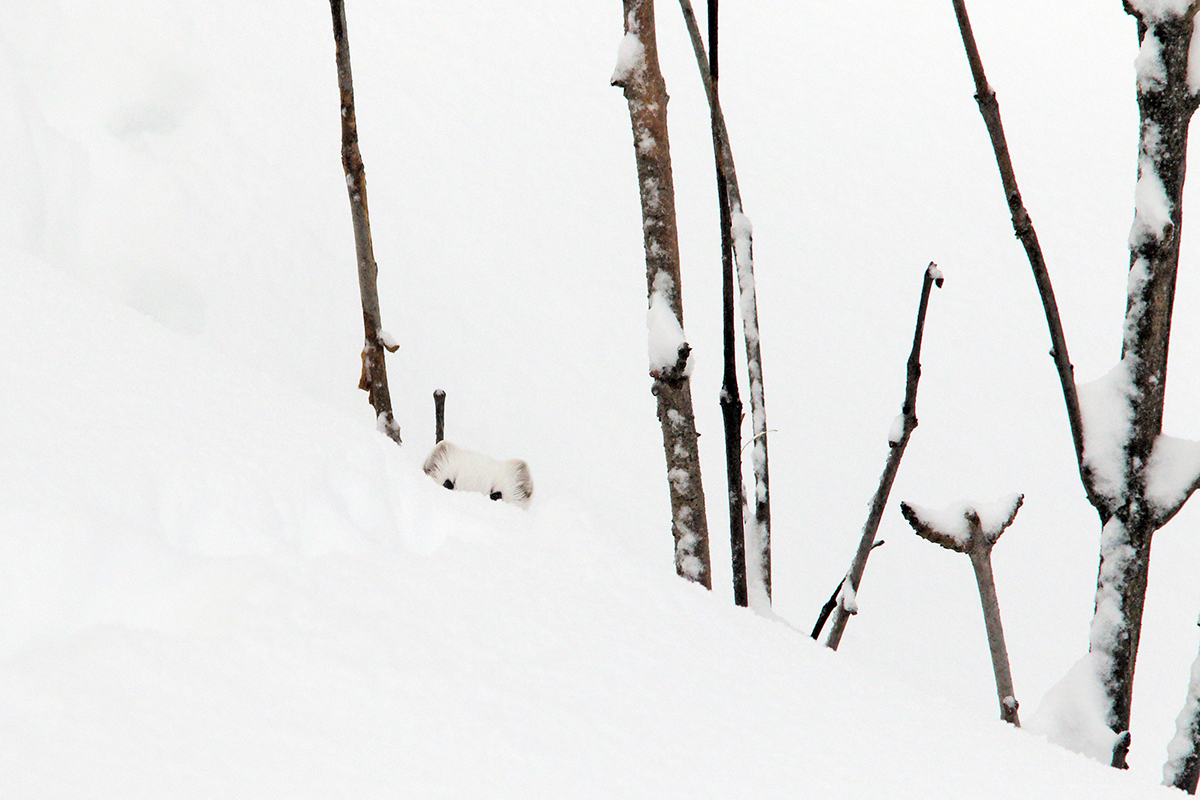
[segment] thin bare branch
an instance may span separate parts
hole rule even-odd
[[[906,388],[902,411],[902,428],[899,438],[889,441],[890,452],[866,521],[855,557],[849,572],[851,589],[857,593],[893,483],[910,436],[918,424],[915,409],[920,370],[920,354],[927,307],[932,286],[942,286],[942,276],[932,261],[924,273],[922,290],[912,348],[907,364]],[[825,645],[832,649],[837,649],[850,613],[839,605],[834,611],[834,619]]]
[[[839,595],[841,594],[848,574],[838,583],[829,599],[823,607],[811,633],[811,638],[817,641],[830,615],[837,604]],[[876,548],[885,544],[885,540],[878,540],[874,544],[872,549]]]
[[[1089,500],[1103,515],[1111,514],[1103,498],[1096,492],[1091,472],[1084,462],[1084,433],[1077,389],[1060,316],[1051,281],[1032,221],[1023,204],[1008,148],[995,93],[988,83],[969,20],[964,0],[952,0],[976,89],[975,97],[992,143],[1015,233],[1025,249],[1042,302],[1051,340],[1051,354],[1060,380],[1081,479]]]
[[[433,394],[435,409],[435,444],[440,443],[444,438],[444,418],[446,394],[445,390],[437,389]]]

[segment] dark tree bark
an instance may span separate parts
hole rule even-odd
[[[384,351],[397,349],[386,345],[382,327],[377,288],[377,265],[374,258],[370,231],[365,172],[358,144],[351,66],[343,0],[330,0],[332,15],[340,99],[342,138],[341,154],[350,202],[356,250],[365,339],[362,354],[362,370],[359,387],[369,393],[369,400],[376,414],[378,428],[397,443],[401,442],[399,426],[394,417],[387,378]]]
[[[1169,220],[1159,220],[1140,196],[1130,243],[1130,283],[1121,360],[1130,372],[1132,424],[1124,447],[1125,490],[1103,499],[1107,502],[1098,508],[1105,523],[1097,592],[1097,610],[1111,604],[1114,593],[1120,597],[1118,622],[1105,638],[1093,634],[1092,650],[1106,656],[1108,672],[1104,677],[1112,699],[1111,729],[1118,733],[1128,733],[1136,659],[1147,584],[1152,535],[1182,506],[1187,497],[1168,508],[1161,508],[1147,496],[1147,480],[1153,447],[1161,434],[1171,320],[1179,254],[1188,127],[1198,99],[1188,84],[1187,71],[1195,4],[1186,16],[1151,20],[1127,4],[1126,9],[1137,18],[1139,39],[1147,56],[1148,36],[1156,39],[1161,75],[1141,68],[1138,83],[1138,102],[1141,120],[1139,155],[1139,190],[1146,185],[1154,193],[1158,182],[1169,206]],[[1123,752],[1115,753],[1112,766],[1126,768]]]
[[[1131,423],[1123,433],[1116,474],[1097,475],[1107,461],[1096,446],[1091,450],[1048,274],[1016,185],[994,94],[988,86],[963,0],[953,1],[978,94],[977,99],[992,141],[1017,235],[1025,246],[1045,309],[1083,485],[1102,522],[1101,554],[1090,646],[1100,665],[1100,679],[1111,702],[1107,722],[1117,736],[1111,765],[1126,768],[1133,681],[1147,583],[1152,535],[1180,509],[1200,483],[1198,475],[1183,494],[1164,504],[1147,493],[1153,452],[1161,434],[1170,328],[1179,251],[1188,128],[1198,97],[1188,81],[1187,66],[1197,4],[1193,1],[1182,15],[1173,9],[1143,10],[1143,3],[1126,0],[1123,7],[1136,18],[1142,51],[1138,60],[1137,94],[1140,117],[1138,200],[1130,243],[1130,281],[1118,378]]]
[[[1002,626],[990,555],[993,547],[1004,531],[1012,524],[1023,501],[1022,495],[1016,497],[1006,519],[996,521],[985,528],[978,512],[973,507],[965,510],[966,535],[956,532],[940,530],[936,525],[922,516],[920,510],[906,503],[901,503],[902,514],[919,536],[948,549],[968,555],[976,577],[994,671],[1001,718],[1019,728],[1018,708]]]
[[[626,31],[611,84],[623,88],[631,119],[642,212],[650,308],[668,309],[681,338],[672,363],[651,363],[652,391],[656,398],[663,439],[671,504],[677,574],[711,589],[711,567],[705,505],[690,384],[690,347],[682,338],[683,319],[678,240],[666,113],[668,99],[657,56],[653,0],[623,0]]]
[[[752,425],[751,462],[755,477],[754,509],[749,548],[746,553],[747,592],[753,588],[752,578],[761,586],[763,601],[769,604],[771,599],[771,528],[767,434],[762,364],[753,263],[752,232],[749,220],[744,214],[727,130],[714,78],[690,0],[679,0],[709,102],[715,155],[719,179],[718,187],[729,213],[732,264],[737,270],[740,309],[745,339]],[[722,406],[727,420],[731,420],[736,407],[740,427],[740,403],[726,402],[723,389]],[[732,380],[727,377],[723,385],[736,387],[736,376]],[[727,433],[727,462],[732,456]],[[732,296],[732,283],[728,282],[728,293]],[[740,475],[740,447],[737,469]],[[709,20],[715,20],[715,9]],[[738,487],[743,486],[739,476]]]
[[[744,512],[745,497],[742,469],[741,427],[744,414],[739,392],[736,370],[734,266],[731,215],[725,177],[721,168],[718,123],[714,115],[711,125],[715,156],[721,249],[723,300],[723,375],[720,393],[720,403],[724,428],[731,552],[732,579],[735,604],[744,607],[748,605],[747,571],[745,545]],[[718,78],[718,0],[708,0],[709,60],[713,93],[717,94]]]
[[[931,262],[924,274],[922,289],[912,347],[906,368],[906,387],[901,416],[901,429],[889,436],[889,454],[876,492],[873,498],[857,551],[846,579],[839,593],[840,598],[856,598],[869,556],[875,545],[875,538],[890,492],[911,433],[918,425],[915,408],[920,371],[920,354],[926,313],[932,285],[941,286],[943,281],[936,265]],[[850,616],[858,611],[856,603],[843,600],[837,602],[833,612],[833,622],[825,645],[831,649],[837,649]]]

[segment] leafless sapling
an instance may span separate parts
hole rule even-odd
[[[976,88],[976,98],[991,139],[1015,232],[1026,250],[1045,311],[1052,342],[1051,352],[1062,387],[1081,480],[1088,499],[1098,513],[1102,527],[1100,562],[1089,650],[1097,664],[1098,679],[1110,702],[1106,722],[1115,734],[1111,765],[1125,768],[1134,675],[1146,589],[1152,535],[1175,515],[1200,484],[1200,476],[1164,476],[1159,469],[1162,451],[1178,442],[1161,436],[1169,339],[1179,253],[1188,126],[1200,99],[1188,76],[1189,54],[1198,2],[1178,4],[1125,0],[1124,9],[1136,18],[1141,51],[1137,63],[1137,99],[1141,117],[1135,216],[1129,240],[1130,262],[1127,304],[1120,363],[1107,377],[1090,386],[1089,403],[1081,402],[1047,269],[1028,214],[1023,206],[1006,144],[995,93],[988,84],[963,0],[952,0]],[[1104,419],[1122,419],[1117,431],[1103,425]],[[1089,404],[1101,414],[1088,414]]]
[[[726,423],[726,445],[727,467],[736,459],[738,494],[742,492],[740,435],[741,407],[733,365],[733,300],[732,269],[736,265],[738,281],[738,302],[743,322],[751,411],[751,462],[755,478],[754,512],[746,549],[747,591],[761,587],[763,601],[769,604],[771,597],[771,528],[767,431],[762,363],[753,262],[752,225],[744,213],[728,133],[717,90],[716,69],[711,67],[690,0],[679,0],[709,102],[722,222],[722,238],[724,274],[726,363],[722,391],[722,408]],[[716,51],[716,2],[710,8],[710,41]],[[736,415],[738,429],[736,454],[732,449],[729,429]],[[738,538],[731,519],[731,538]]]
[[[623,89],[631,119],[643,224],[643,236],[649,297],[650,370],[663,439],[671,504],[676,573],[711,589],[711,567],[705,504],[690,384],[691,348],[684,337],[678,237],[666,114],[668,98],[657,55],[653,0],[624,0],[624,33],[611,83]]]
[[[359,388],[369,393],[369,402],[375,410],[378,428],[397,443],[401,441],[399,426],[394,417],[387,378],[384,351],[396,351],[397,345],[389,340],[382,328],[377,287],[377,265],[374,257],[370,230],[365,173],[358,142],[351,64],[343,0],[330,0],[333,22],[336,64],[339,87],[342,142],[341,154],[351,209],[365,337]]]
[[[924,509],[901,502],[901,511],[916,533],[924,539],[969,557],[976,577],[995,677],[1001,718],[1019,728],[1018,708],[1002,626],[990,555],[993,547],[1003,533],[1012,523],[1023,501],[1023,494],[1004,499],[982,512],[975,505],[955,509],[948,513],[933,514]]]
[[[931,289],[934,285],[941,287],[943,283],[942,273],[932,261],[925,271],[912,347],[906,369],[906,388],[901,413],[896,419],[889,434],[889,454],[869,511],[855,556],[847,576],[841,585],[826,646],[837,650],[849,617],[857,611],[857,593],[864,573],[867,560],[876,543],[875,537],[906,447],[912,432],[918,424],[915,408],[920,371],[920,353],[926,314]]]

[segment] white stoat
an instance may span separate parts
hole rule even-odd
[[[494,500],[504,500],[524,507],[528,505],[533,492],[533,485],[528,465],[524,460],[513,459],[502,462],[481,454],[460,448],[448,441],[442,441],[435,446],[425,461],[423,468],[424,472],[450,490],[474,491],[487,495]]]

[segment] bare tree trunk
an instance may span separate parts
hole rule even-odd
[[[357,260],[365,339],[359,388],[369,393],[369,400],[376,413],[378,428],[397,443],[401,442],[399,425],[394,418],[387,378],[384,351],[397,349],[385,345],[377,290],[377,266],[373,254],[368,211],[365,172],[358,144],[351,66],[343,0],[330,0],[336,52],[336,62],[341,102],[342,144],[341,153],[351,208]]]
[[[1019,728],[1018,706],[1012,680],[1009,660],[1005,643],[990,556],[992,549],[1002,534],[1012,523],[1023,501],[1023,494],[1011,498],[1009,509],[1002,518],[990,519],[986,527],[976,509],[972,507],[965,508],[961,522],[967,523],[954,530],[944,530],[935,525],[923,510],[905,503],[901,504],[902,513],[918,535],[938,545],[969,556],[976,577],[994,671],[1001,718]]]
[[[1089,439],[1048,274],[1016,185],[993,92],[988,87],[963,0],[953,0],[978,93],[977,98],[995,150],[1016,233],[1025,246],[1044,305],[1075,445],[1080,476],[1088,499],[1097,510],[1103,526],[1094,618],[1089,650],[1099,658],[1100,680],[1111,702],[1107,722],[1117,736],[1111,765],[1125,769],[1134,673],[1148,576],[1152,535],[1180,509],[1200,483],[1200,475],[1180,495],[1165,501],[1151,496],[1148,489],[1153,452],[1161,436],[1169,337],[1179,253],[1188,126],[1197,105],[1196,89],[1188,81],[1188,57],[1198,4],[1192,1],[1185,12],[1124,0],[1125,11],[1136,17],[1141,51],[1137,63],[1137,98],[1141,117],[1137,201],[1130,241],[1130,275],[1121,364],[1109,379],[1131,422],[1120,434],[1120,453],[1107,453],[1099,441]]]
[[[624,0],[625,32],[611,84],[623,88],[631,118],[641,201],[650,306],[651,373],[663,438],[671,502],[677,574],[711,589],[711,568],[706,514],[689,377],[691,349],[684,338],[678,241],[666,113],[668,99],[657,56],[653,0]]]
[[[1108,673],[1106,679],[1113,705],[1110,726],[1118,734],[1129,730],[1132,690],[1148,574],[1152,534],[1183,505],[1160,509],[1147,495],[1148,466],[1162,427],[1169,339],[1180,244],[1188,127],[1198,99],[1188,81],[1188,61],[1196,4],[1186,15],[1149,18],[1126,6],[1137,19],[1143,59],[1139,72],[1138,101],[1141,120],[1139,155],[1138,204],[1130,237],[1131,265],[1122,360],[1132,382],[1128,400],[1133,418],[1124,450],[1125,492],[1108,497],[1115,520],[1106,520],[1097,591],[1097,612],[1105,612],[1114,593],[1120,595],[1120,615],[1110,631],[1093,629],[1092,650],[1107,657]],[[1123,753],[1113,759],[1114,767],[1126,768]]]
[[[915,408],[920,371],[920,355],[926,312],[931,289],[934,284],[941,287],[943,280],[935,264],[931,262],[924,274],[922,290],[912,348],[907,364],[905,396],[899,421],[901,425],[899,431],[893,430],[889,435],[889,454],[863,530],[859,545],[840,597],[856,598],[870,553],[875,547],[875,537],[900,463],[912,432],[918,424]],[[857,612],[857,605],[839,599],[833,612],[833,621],[825,646],[837,650],[850,615]]]
[[[740,307],[745,337],[752,423],[751,462],[755,477],[754,514],[747,551],[748,593],[761,592],[762,602],[769,604],[771,600],[771,531],[767,434],[762,364],[753,263],[752,225],[744,213],[727,130],[716,87],[690,0],[679,0],[709,101],[718,173],[722,178],[730,214],[734,261],[737,269]]]

